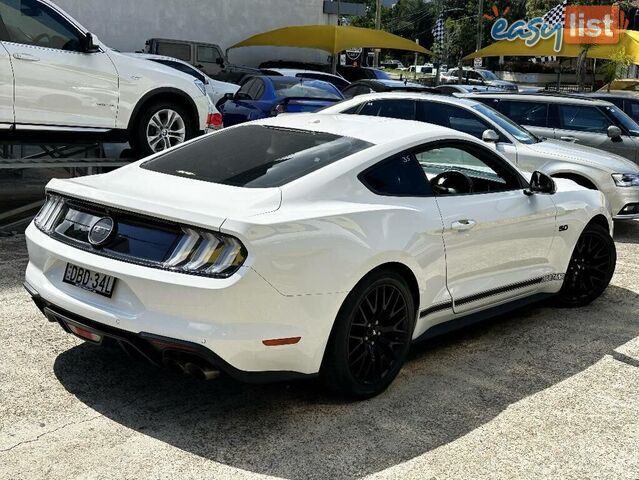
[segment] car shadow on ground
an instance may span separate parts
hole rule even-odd
[[[348,402],[334,398],[324,392],[317,381],[259,386],[241,384],[225,377],[208,383],[188,378],[129,359],[121,352],[84,344],[59,354],[54,365],[55,374],[67,390],[91,408],[124,426],[205,458],[244,470],[288,478],[355,478],[391,467],[455,440],[493,419],[511,404],[550,387],[586,369],[639,334],[636,312],[639,308],[639,296],[631,291],[611,285],[602,298],[588,307],[574,310],[535,306],[429,341],[414,348],[403,371],[388,391],[376,398],[361,402]]]
[[[639,221],[617,221],[614,225],[614,238],[616,242],[622,243],[626,243],[635,244],[639,243]]]

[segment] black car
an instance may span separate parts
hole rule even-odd
[[[354,82],[358,80],[369,79],[391,80],[391,77],[385,72],[378,69],[367,67],[343,66],[338,66],[337,70],[340,75],[350,82]]]
[[[405,91],[414,92],[437,93],[442,93],[432,87],[428,87],[415,83],[398,80],[372,80],[360,80],[352,83],[343,89],[342,92],[345,98],[352,98],[356,96],[369,93],[380,92]]]

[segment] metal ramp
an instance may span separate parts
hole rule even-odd
[[[107,144],[100,142],[72,143],[48,143],[4,142],[0,141],[0,236],[23,231],[44,202],[44,187],[51,178],[68,178],[105,172],[127,164],[138,159],[127,156],[125,145]]]

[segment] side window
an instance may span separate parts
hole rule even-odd
[[[197,46],[197,61],[200,62],[213,63],[217,63],[215,62],[222,57],[219,52],[215,47],[209,46]]]
[[[635,122],[639,122],[639,102],[626,100],[626,112]]]
[[[258,79],[252,78],[246,81],[240,88],[235,95],[239,97],[237,98],[251,99],[250,94],[252,88],[254,88],[255,83]]]
[[[420,111],[418,117],[420,121],[431,123],[467,133],[481,140],[484,131],[488,129],[495,129],[495,128],[473,113],[463,108],[453,105],[436,102],[420,102]]]
[[[0,4],[0,24],[4,24],[6,30],[4,34],[10,42],[69,51],[80,51],[82,34],[58,13],[44,5],[34,0],[3,0]],[[0,26],[0,34],[2,34],[2,27]]]
[[[253,84],[250,88],[248,94],[252,100],[259,100],[262,96],[264,92],[265,88],[264,84],[262,80],[258,78],[253,80]]]
[[[622,110],[624,109],[623,102],[624,104],[623,99],[619,98],[615,98],[603,97],[601,99],[612,103]]]
[[[522,185],[519,176],[499,158],[487,151],[471,145],[450,145],[452,146],[430,147],[414,155],[424,171],[431,185],[433,192],[437,195],[481,194],[522,189]]]
[[[352,107],[339,113],[343,114],[356,114],[361,106],[362,105],[356,105]]]
[[[383,161],[363,172],[359,177],[363,184],[373,192],[380,195],[391,196],[426,196],[431,194],[431,192],[423,170],[411,154],[401,154]]]
[[[361,115],[387,117],[392,118],[408,120],[416,120],[416,101],[412,100],[380,100],[378,101],[371,101],[366,103],[358,113]]]
[[[612,123],[599,109],[595,107],[576,105],[559,105],[559,128],[580,131],[598,133],[605,133],[607,129]]]
[[[177,43],[160,41],[157,45],[157,54],[171,57],[179,59],[187,62],[191,62],[191,45],[183,43]]]
[[[515,122],[521,125],[525,125],[542,127],[546,127],[547,125],[548,104],[544,103],[532,102],[501,101],[499,111]]]
[[[347,88],[343,92],[344,98],[352,98],[359,95],[370,93],[372,91],[369,87],[361,85],[355,85]]]

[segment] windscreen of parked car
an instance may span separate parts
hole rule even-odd
[[[191,179],[247,188],[263,188],[278,187],[304,176],[321,168],[372,146],[370,143],[357,139],[325,133],[259,125],[248,125],[224,130],[179,147],[141,165],[144,169]]]
[[[491,81],[495,80],[499,80],[499,79],[494,73],[494,72],[487,70],[483,70],[479,71],[479,73],[484,80],[488,80]]]
[[[157,51],[152,53],[160,55],[176,58],[184,61],[191,62],[191,45],[187,43],[180,43],[166,42],[162,41],[157,43]]]
[[[308,80],[293,78],[273,78],[272,82],[278,98],[289,98],[293,97],[314,98],[342,100],[342,97],[338,90],[332,85],[322,81],[312,80]]]
[[[527,144],[539,143],[540,139],[530,132],[494,109],[483,104],[478,104],[471,107],[483,114],[500,127],[522,143]]]

